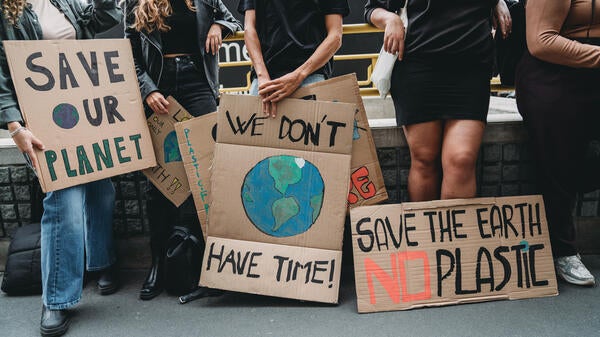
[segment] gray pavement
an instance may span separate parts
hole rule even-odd
[[[340,304],[335,306],[235,293],[229,293],[219,298],[202,299],[183,305],[177,303],[177,298],[163,294],[151,301],[144,302],[137,299],[137,292],[144,276],[143,271],[123,271],[124,285],[118,293],[108,296],[99,296],[92,281],[86,286],[82,302],[75,308],[75,316],[67,336],[321,336],[506,336],[600,336],[600,289],[578,287],[559,282],[560,295],[556,297],[511,301],[499,301],[405,311],[365,314],[358,314],[356,310],[356,298],[351,273],[346,269],[340,294]],[[4,294],[0,296],[0,336],[39,336],[38,328],[41,306],[39,296],[19,297],[9,297]],[[584,256],[583,260],[600,281],[600,256]]]

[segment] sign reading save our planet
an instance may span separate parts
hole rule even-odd
[[[145,119],[130,46],[125,39],[111,40],[3,41],[20,108],[28,127],[45,144],[45,150],[36,152],[39,165],[38,177],[44,191],[52,191],[149,167],[155,165],[155,158]]]
[[[211,179],[211,199],[207,240],[200,283],[206,286],[229,290],[332,303],[336,303],[338,298],[343,228],[347,208],[348,182],[350,178],[350,158],[356,106],[352,104],[289,99],[279,103],[277,118],[269,118],[263,114],[260,97],[224,94],[218,112],[217,135]]]

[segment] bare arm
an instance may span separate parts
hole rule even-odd
[[[560,34],[561,29],[569,13],[571,1],[567,0],[529,0],[527,3],[526,20],[527,28],[527,45],[529,50],[532,55],[540,59],[548,62],[572,67],[583,68],[596,68],[600,67],[600,47],[581,43],[562,36]]]
[[[244,37],[244,42],[252,62],[253,67],[256,74],[259,86],[263,83],[270,81],[270,76],[266,67],[263,56],[260,41],[256,29],[256,14],[255,10],[245,10]],[[270,115],[275,116],[276,112],[276,108],[274,104],[265,101],[266,96],[259,94],[263,100],[263,113]]]
[[[264,61],[262,53],[261,46],[256,29],[256,15],[255,10],[247,10],[245,13],[245,20],[244,41],[253,66],[259,81],[266,81],[270,80],[269,74]]]
[[[384,39],[383,46],[385,51],[392,54],[398,53],[398,58],[400,61],[403,57],[404,49],[405,29],[400,16],[395,13],[382,8],[375,8],[370,15],[370,22],[377,27],[384,30]]]
[[[271,93],[266,98],[267,101],[276,103],[289,96],[295,91],[308,76],[326,64],[334,55],[341,46],[342,40],[342,15],[338,14],[330,14],[325,16],[325,23],[327,32],[327,36],[307,61],[306,61],[299,67],[292,72],[285,75],[277,79],[264,83],[259,86],[261,96]]]

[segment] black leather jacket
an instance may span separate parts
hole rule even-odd
[[[22,122],[22,117],[18,105],[3,46],[1,42],[5,40],[42,40],[42,31],[35,13],[31,10],[31,6],[26,6],[21,17],[16,25],[11,25],[0,12],[0,128],[6,129],[6,123],[14,121]],[[121,22],[123,15],[121,8],[116,5],[116,0],[94,0],[93,4],[84,5],[78,0],[50,0],[53,5],[57,7],[74,26],[77,39],[93,39],[96,34],[107,30]]]
[[[161,38],[161,33],[155,29],[152,33],[144,32],[139,32],[132,28],[135,18],[135,8],[138,2],[137,0],[130,0],[127,4],[126,26],[125,35],[131,41],[136,70],[141,93],[143,100],[151,93],[158,90],[163,68],[163,58]],[[211,25],[216,22],[226,28],[223,32],[224,37],[242,29],[242,25],[230,12],[220,0],[193,0],[196,8],[197,26],[201,54],[206,76],[215,98],[219,96],[218,61],[218,54],[214,55],[205,52],[204,43]]]

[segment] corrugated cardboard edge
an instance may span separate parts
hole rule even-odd
[[[404,311],[416,309],[427,308],[434,308],[439,307],[466,304],[478,303],[495,301],[508,300],[529,300],[537,298],[541,298],[554,297],[559,295],[558,291],[550,293],[544,294],[539,294],[534,298],[513,298],[509,295],[487,296],[478,297],[465,299],[459,299],[426,304],[414,305],[401,309],[393,309],[371,310],[365,309],[364,303],[363,305],[357,300],[358,313],[365,314],[381,312]]]

